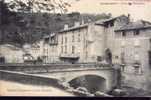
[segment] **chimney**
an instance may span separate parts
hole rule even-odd
[[[128,14],[128,25],[131,21],[131,17],[129,13]]]
[[[75,22],[74,25],[74,27],[76,27],[80,26],[80,22]]]
[[[68,24],[65,24],[64,26],[64,30],[68,29],[69,25],[68,27]]]

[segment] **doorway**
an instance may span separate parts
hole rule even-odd
[[[106,49],[105,52],[105,60],[110,64],[112,64],[112,53],[110,49]]]

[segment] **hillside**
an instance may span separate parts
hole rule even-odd
[[[26,42],[31,43],[38,39],[42,38],[44,35],[61,30],[64,26],[64,24],[69,24],[69,26],[72,26],[76,20],[81,22],[83,19],[85,23],[89,22],[90,21],[95,21],[99,19],[102,19],[111,17],[111,15],[109,14],[104,14],[106,13],[96,15],[88,14],[81,14],[77,12],[75,12],[67,14],[57,14],[39,13],[18,13],[14,12],[6,16],[5,15],[2,21],[4,21],[3,25],[2,23],[0,28],[1,32],[1,43],[9,43],[11,42],[16,43],[23,44]]]

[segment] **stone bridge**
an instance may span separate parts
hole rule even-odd
[[[75,68],[73,69],[64,69],[60,70],[50,71],[47,73],[41,73],[41,75],[46,76],[53,78],[55,78],[59,80],[61,80],[61,82],[66,82],[73,86],[74,87],[78,86],[78,85],[82,84],[83,81],[88,83],[88,84],[96,86],[94,88],[94,90],[98,88],[102,88],[101,89],[104,93],[104,91],[108,91],[110,90],[117,85],[117,71],[115,69],[111,68]]]
[[[47,66],[28,67],[24,68],[24,73],[36,76],[45,77],[52,79],[56,79],[63,83],[69,83],[72,87],[76,88],[80,86],[82,87],[86,87],[89,91],[93,92],[98,91],[106,92],[111,90],[112,89],[116,86],[118,85],[118,74],[119,74],[117,70],[116,70],[110,66],[96,66],[96,64],[94,68],[94,65],[89,66],[87,65],[88,66],[83,66],[61,67],[53,67],[53,68],[49,66],[45,67]],[[18,69],[20,68],[15,68]]]

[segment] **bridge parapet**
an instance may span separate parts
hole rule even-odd
[[[17,71],[26,71],[31,70],[29,71],[37,70],[47,72],[53,70],[51,71],[55,70],[70,69],[68,70],[73,69],[82,69],[93,68],[91,69],[95,68],[104,69],[108,69],[112,68],[112,66],[107,64],[103,64],[91,63],[86,63],[70,64],[53,64],[55,63],[51,64],[53,63],[49,64],[28,64],[18,63],[14,64],[13,62],[13,64],[9,63],[10,64],[0,64],[0,70],[4,70]]]

